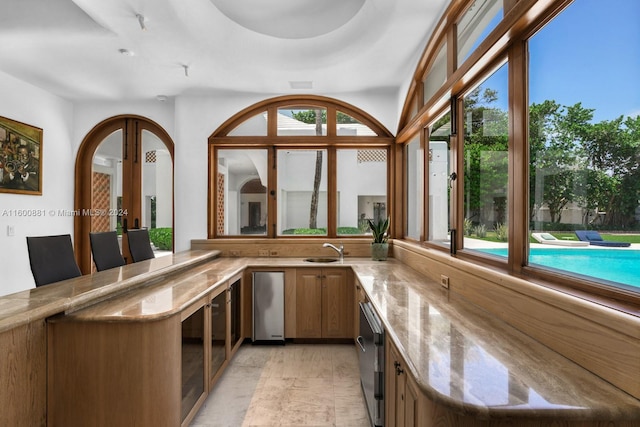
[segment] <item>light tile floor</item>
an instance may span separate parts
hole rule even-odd
[[[193,421],[190,427],[284,426],[326,426],[367,427],[369,423],[359,381],[358,355],[354,345],[288,344],[284,346],[270,346],[245,344],[240,348]]]

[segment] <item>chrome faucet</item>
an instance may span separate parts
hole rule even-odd
[[[338,252],[340,261],[343,261],[344,259],[344,247],[342,243],[341,243],[339,248],[329,243],[325,243],[324,242],[323,247],[329,247],[333,249],[337,252]]]

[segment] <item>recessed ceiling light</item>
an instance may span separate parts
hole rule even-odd
[[[119,48],[119,53],[120,53],[125,56],[134,56],[135,54],[134,52],[127,49],[121,48],[120,50]]]
[[[169,98],[165,95],[158,95],[157,94],[156,99],[161,102],[164,102]]]

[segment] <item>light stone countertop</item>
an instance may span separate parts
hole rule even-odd
[[[156,258],[96,273],[62,281],[58,283],[34,288],[0,297],[0,333],[34,321],[40,320],[58,313],[69,313],[112,297],[163,279],[168,275],[197,265],[219,256],[220,251],[192,250]]]
[[[429,399],[442,405],[454,408],[461,413],[484,419],[511,417],[539,418],[543,419],[640,420],[640,402],[636,399],[459,296],[442,288],[440,284],[397,262],[390,260],[386,263],[353,265],[353,270],[382,320],[385,329],[407,363],[408,368],[422,390]]]
[[[125,272],[124,282],[130,284],[137,273],[142,277],[134,283],[154,283],[129,294],[101,296],[103,302],[72,314],[74,319],[120,321],[147,321],[171,315],[190,305],[248,267],[255,268],[317,267],[326,268],[338,267],[351,268],[380,316],[388,336],[398,348],[410,372],[427,398],[454,411],[484,419],[521,417],[546,419],[597,420],[640,420],[640,401],[634,398],[472,304],[396,260],[380,262],[362,258],[346,258],[343,263],[309,263],[300,258],[214,258],[217,254],[188,252],[173,255],[174,260],[155,270],[150,264],[119,268],[120,272],[105,271],[80,281],[73,286],[64,284],[58,292],[53,292],[49,299],[26,295],[19,298],[14,294],[0,299],[0,324],[13,310],[23,315],[31,310],[36,317],[48,310],[47,304],[60,304],[78,294],[82,295],[119,278]],[[162,270],[170,271],[173,263],[189,269],[187,274],[169,275],[163,280]],[[5,311],[6,300],[19,301],[19,307]]]

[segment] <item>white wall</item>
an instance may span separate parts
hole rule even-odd
[[[118,115],[133,114],[148,118],[164,128],[174,141],[174,173],[175,251],[189,250],[191,240],[207,237],[208,154],[208,137],[225,121],[238,112],[266,98],[253,94],[230,93],[182,96],[162,102],[156,100],[138,101],[91,101],[73,102],[63,99],[0,72],[0,90],[3,95],[0,105],[0,115],[39,127],[44,129],[43,152],[43,196],[31,196],[0,193],[0,296],[31,288],[34,284],[30,270],[25,239],[27,235],[73,234],[73,217],[55,215],[46,219],[2,216],[3,210],[19,209],[72,210],[74,201],[74,168],[78,148],[89,131],[102,121]],[[395,128],[398,114],[396,110],[397,90],[383,88],[378,91],[365,94],[347,94],[338,98],[368,112],[393,132]],[[13,225],[16,236],[7,237],[7,225]]]
[[[188,250],[192,239],[202,239],[207,237],[208,154],[208,137],[225,121],[237,112],[263,99],[258,97],[241,94],[223,94],[208,96],[181,96],[175,100],[175,134],[174,141],[176,145],[175,154],[175,192],[174,196],[175,210],[175,226],[174,243],[176,251]]]
[[[0,115],[18,121],[43,129],[43,135],[41,165],[43,169],[42,196],[0,193],[0,296],[34,287],[34,281],[30,269],[26,240],[26,236],[58,234],[73,234],[73,216],[58,215],[58,210],[73,210],[74,171],[75,155],[72,148],[73,128],[73,108],[71,103],[12,77],[0,72],[0,91],[2,98],[0,105]],[[43,216],[17,216],[18,212],[39,212]],[[15,235],[7,236],[7,226],[14,226]]]

